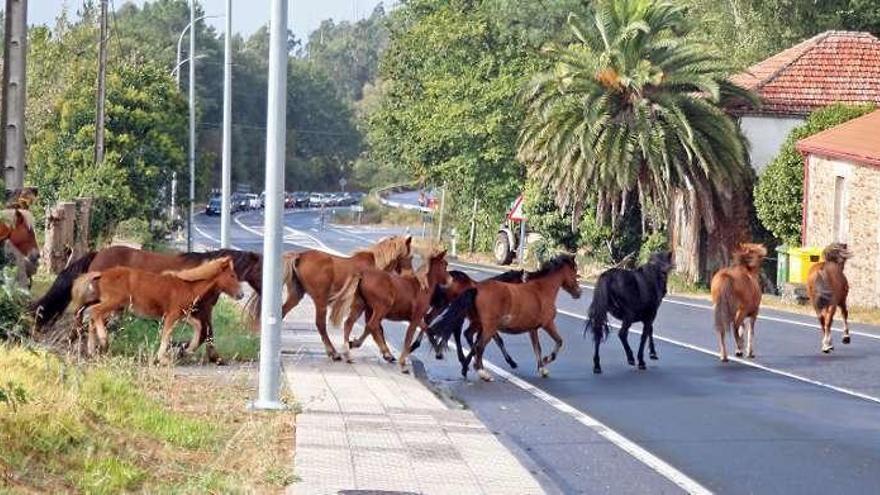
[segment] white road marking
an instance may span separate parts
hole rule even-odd
[[[750,360],[730,356],[730,360],[738,363],[781,376],[824,388],[872,402],[880,404],[880,398],[872,396],[853,390],[823,382],[782,370],[763,365]],[[708,349],[655,334],[656,339],[694,351],[710,355],[716,358],[718,357],[717,351]],[[557,309],[557,313],[565,315],[579,320],[586,321],[586,317],[563,309]],[[620,328],[619,324],[609,321],[609,325],[615,328]],[[632,329],[631,328],[630,332],[641,335],[641,331]]]
[[[194,221],[192,224],[194,229],[198,233],[204,237],[216,243],[218,247],[222,244],[219,239],[209,234],[200,228],[198,224]],[[241,248],[233,244],[230,244],[230,248],[238,250],[242,250]]]
[[[327,246],[317,238],[303,232],[285,226],[285,230],[293,233],[311,241],[315,246],[308,246],[339,256],[345,256],[344,254]],[[260,238],[264,237],[263,233],[244,224],[239,217],[242,215],[238,215],[233,218],[236,224],[244,230],[257,236]],[[289,244],[302,245],[302,243],[296,243],[292,242],[285,236],[284,242]]]

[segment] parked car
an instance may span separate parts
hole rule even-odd
[[[311,193],[309,200],[309,207],[320,207],[326,205],[327,199],[323,193]]]
[[[211,197],[206,205],[205,210],[205,214],[209,216],[221,215],[222,205],[222,200],[220,195],[216,195]]]
[[[245,196],[247,200],[247,207],[252,210],[259,209],[263,207],[261,199],[257,194],[246,194]]]
[[[296,207],[308,207],[309,203],[310,193],[303,191],[297,191],[292,193],[293,201],[293,205]]]

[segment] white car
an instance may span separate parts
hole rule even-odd
[[[247,194],[246,197],[247,199],[248,209],[259,209],[263,207],[262,199],[256,194]]]

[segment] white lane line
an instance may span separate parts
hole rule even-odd
[[[880,404],[880,398],[872,396],[853,390],[823,382],[782,370],[763,365],[750,360],[735,357],[731,355],[730,360],[735,362],[781,376],[824,388],[872,402]],[[718,352],[691,344],[655,334],[656,339],[678,346],[712,356],[718,358]],[[579,320],[586,321],[586,317],[566,310],[557,309],[557,312]],[[609,325],[616,328],[620,328],[619,324],[610,321]],[[641,335],[641,331],[631,329],[630,332]]]
[[[682,472],[603,423],[573,406],[488,361],[484,360],[486,366],[510,383],[549,405],[560,412],[569,416],[590,429],[630,455],[687,492],[693,494],[711,494],[711,491]]]
[[[302,236],[314,242],[317,249],[339,256],[345,256],[344,254],[329,247],[318,239],[308,234],[286,227],[285,229]],[[257,236],[263,238],[263,233],[246,225],[240,220],[239,216],[232,217],[236,224],[244,230]],[[296,244],[285,239],[284,243],[292,244]]]
[[[221,245],[221,241],[217,238],[211,235],[199,227],[198,223],[193,222],[193,227],[196,232],[215,243],[218,247]],[[242,249],[234,244],[230,244],[230,248],[242,251]]]
[[[770,321],[787,324],[813,330],[820,330],[819,326],[815,324],[785,318],[763,315],[759,315],[758,321]],[[712,311],[713,307],[711,305],[695,303],[667,298],[662,302],[677,305],[696,308]],[[467,265],[454,263],[450,263],[450,265],[479,272],[499,273],[504,273],[504,271],[491,267],[483,267],[472,265]],[[849,334],[880,340],[880,335],[855,330],[851,330]],[[581,287],[592,291],[596,289],[593,286],[581,283]],[[843,333],[843,328],[833,327],[832,331]]]

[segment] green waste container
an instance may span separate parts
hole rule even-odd
[[[781,245],[776,248],[777,256],[777,263],[776,286],[779,291],[781,291],[784,284],[788,283],[789,275],[789,247],[785,245]]]

